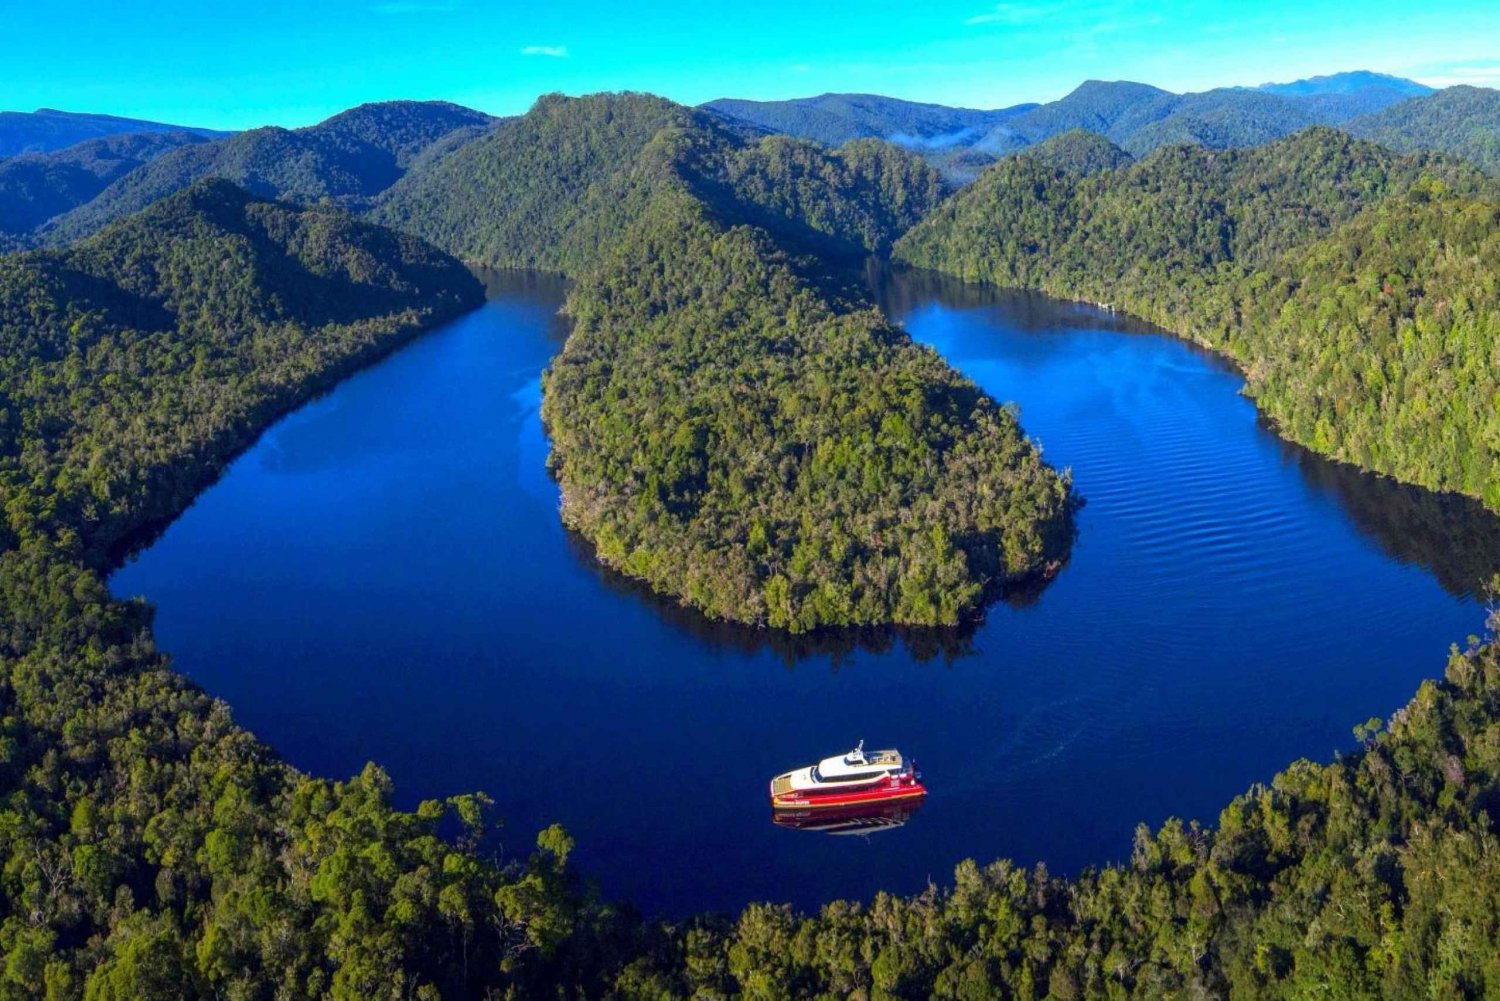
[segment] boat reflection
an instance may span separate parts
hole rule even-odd
[[[789,829],[818,832],[831,835],[871,834],[903,826],[920,808],[922,799],[826,808],[778,808],[772,810],[772,820],[776,826]]]

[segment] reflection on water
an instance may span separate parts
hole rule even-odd
[[[1482,594],[1494,574],[1500,571],[1500,521],[1477,500],[1458,494],[1436,493],[1335,461],[1278,436],[1271,421],[1259,415],[1256,425],[1276,444],[1283,462],[1299,471],[1309,486],[1334,498],[1357,528],[1399,561],[1426,567],[1452,595],[1469,598]],[[1154,326],[1122,313],[1105,313],[1085,303],[1064,303],[1035,292],[967,283],[948,275],[917,269],[904,269],[872,258],[866,262],[865,280],[883,310],[894,318],[905,318],[937,302],[950,311],[987,311],[1003,317],[1007,330],[1046,335],[1069,329],[1099,329],[1167,337]],[[1205,364],[1229,373],[1237,371],[1232,361],[1194,344],[1178,341],[1181,351],[1192,353]]]
[[[831,898],[917,892],[965,858],[1043,861],[1061,873],[1128,857],[1133,826],[1173,814],[1211,821],[1227,799],[1301,756],[1326,757],[1347,744],[1354,723],[1396,709],[1484,617],[1469,592],[1500,551],[1493,517],[1316,459],[1262,429],[1233,369],[1191,347],[1083,306],[960,286],[922,275],[891,275],[880,287],[883,305],[990,394],[1020,404],[1023,423],[1086,498],[1070,563],[1028,603],[997,603],[963,632],[875,630],[796,637],[714,623],[604,571],[561,525],[538,409],[540,374],[562,343],[562,282],[542,275],[491,275],[492,301],[280,421],[141,556],[113,577],[112,589],[155,602],[158,641],[177,664],[299,768],[343,778],[375,759],[391,772],[401,804],[482,788],[497,800],[512,853],[554,821],[577,837],[576,861],[607,893],[669,917],[775,899],[812,907]],[[910,823],[887,823],[868,842],[795,836],[766,821],[766,777],[859,733],[904,748],[943,780]]]
[[[864,835],[888,831],[903,826],[919,810],[923,799],[819,809],[795,808],[789,809],[777,808],[772,810],[772,821],[778,827],[793,830],[815,832],[832,835]]]

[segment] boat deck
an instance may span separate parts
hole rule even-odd
[[[792,788],[791,780],[789,774],[784,774],[774,778],[771,791],[773,796],[779,796],[791,792]]]

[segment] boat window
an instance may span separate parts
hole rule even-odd
[[[811,767],[811,776],[814,782],[819,782],[823,781],[821,774],[817,766],[816,765]]]

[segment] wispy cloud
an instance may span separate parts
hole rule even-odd
[[[374,4],[370,8],[374,13],[391,15],[452,12],[457,8],[457,4],[448,0],[386,0],[388,1]]]
[[[520,51],[523,56],[534,56],[556,58],[567,58],[569,49],[564,45],[529,45],[524,47]]]
[[[1410,73],[1414,78],[1427,85],[1440,88],[1457,85],[1467,85],[1500,89],[1500,59],[1488,58],[1478,58],[1431,64]]]
[[[1062,5],[1052,4],[1019,3],[1003,2],[998,4],[990,11],[966,18],[964,23],[968,25],[999,24],[1024,24],[1036,22],[1065,9]]]

